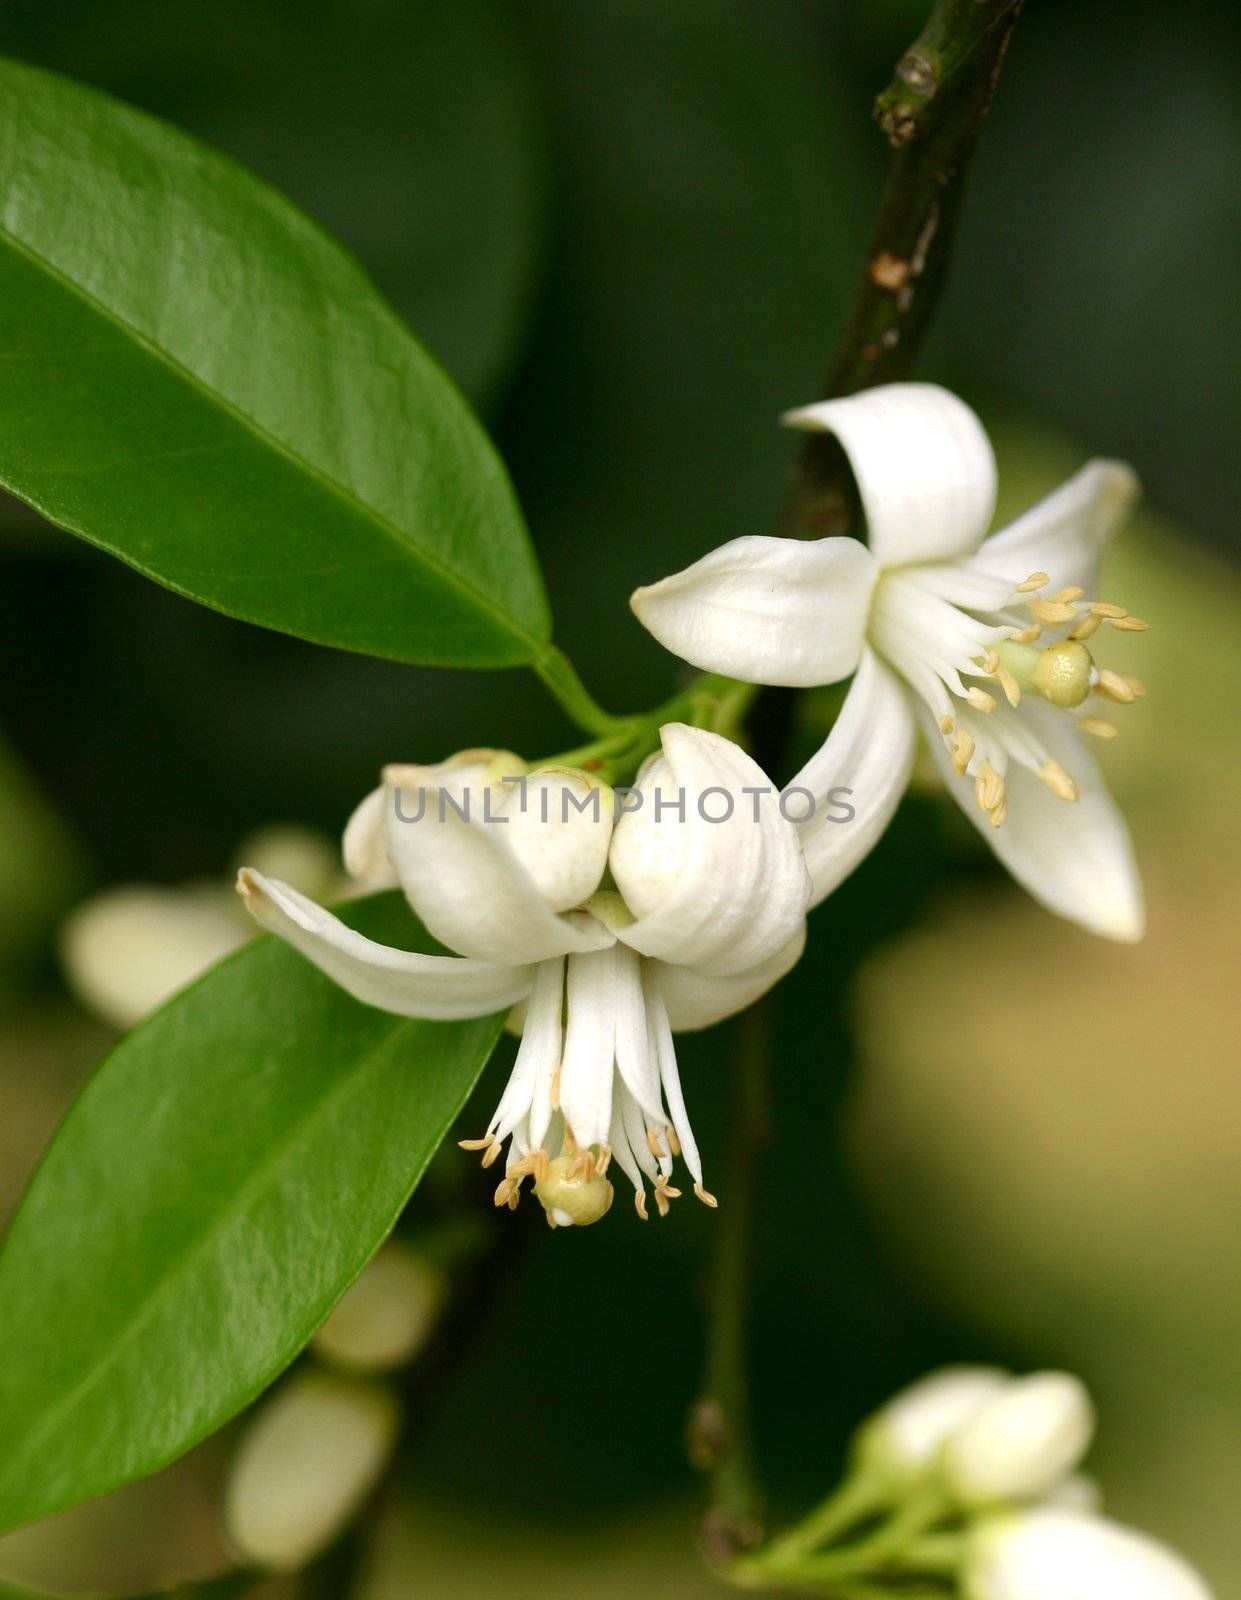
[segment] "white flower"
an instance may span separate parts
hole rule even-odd
[[[896,1395],[860,1428],[855,1446],[855,1463],[862,1471],[876,1475],[898,1493],[928,1474],[937,1466],[944,1444],[1011,1383],[1010,1375],[1001,1369],[981,1366],[955,1366],[936,1371]]]
[[[275,1570],[291,1570],[304,1565],[330,1545],[377,1483],[396,1443],[400,1408],[386,1389],[361,1381],[308,1370],[289,1379],[256,1412],[246,1426],[225,1489],[224,1520],[232,1543],[246,1563]]]
[[[972,1537],[963,1577],[964,1600],[1212,1600],[1210,1591],[1199,1575],[1178,1555],[1156,1541],[1104,1519],[1081,1512],[1040,1508],[1026,1513],[990,1519],[980,1524]]]
[[[479,1016],[524,1003],[521,1043],[511,1077],[483,1138],[467,1142],[490,1165],[508,1152],[495,1203],[514,1205],[528,1176],[554,1225],[593,1222],[607,1210],[613,1194],[605,1174],[613,1158],[634,1185],[636,1210],[645,1217],[648,1179],[661,1215],[679,1191],[670,1186],[674,1155],[682,1155],[699,1198],[712,1205],[687,1115],[673,1045],[672,1030],[703,1028],[751,1004],[793,965],[801,952],[809,886],[796,830],[781,814],[757,764],[726,738],[680,724],[661,730],[662,751],[641,774],[644,812],[627,811],[614,830],[610,797],[587,773],[553,768],[526,774],[516,759],[476,750],[435,768],[390,767],[383,790],[364,801],[346,831],[346,862],[376,882],[390,871],[429,931],[459,955],[446,957],[402,952],[366,939],[287,886],[243,869],[238,887],[259,923],[286,939],[358,999],[397,1014],[440,1019]],[[709,821],[696,802],[708,790],[734,798],[728,821]],[[651,790],[665,790],[659,819]],[[603,886],[609,864],[617,888]],[[718,794],[706,815],[720,814]]]
[[[983,1506],[1005,1501],[1036,1500],[1050,1493],[1079,1466],[1093,1438],[1096,1417],[1088,1392],[1078,1379],[1066,1373],[1047,1372],[1030,1375],[1007,1383],[946,1441],[941,1464],[945,1480],[956,1498],[968,1506]]]
[[[1016,878],[1047,907],[1113,939],[1136,940],[1144,926],[1141,891],[1125,823],[1108,795],[1082,733],[1110,737],[1115,728],[1095,715],[1089,696],[1126,704],[1142,692],[1139,681],[1095,665],[1085,642],[1104,625],[1137,631],[1146,625],[1095,596],[1097,558],[1137,493],[1134,473],[1122,463],[1096,460],[1003,531],[982,543],[995,506],[995,464],[979,420],[963,402],[936,386],[900,383],[798,410],[785,419],[796,426],[833,432],[848,455],[866,515],[870,547],[841,536],[810,542],[760,537],[737,538],[673,577],[634,593],[632,607],[657,640],[694,665],[754,682],[808,687],[856,675],[829,740],[792,782],[821,798],[833,787],[850,787],[856,818],[836,825],[817,815],[802,826],[816,904],[858,864],[884,830],[907,782],[920,723],[951,791]]]

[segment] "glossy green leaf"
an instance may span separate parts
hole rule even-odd
[[[519,509],[502,463],[463,399],[347,254],[278,193],[185,135],[93,91],[10,61],[0,63],[0,482],[49,517],[189,597],[236,616],[326,644],[411,662],[492,666],[526,661],[550,632],[546,601]]]
[[[378,1246],[458,1113],[499,1035],[501,1018],[448,1024],[402,1020],[353,1002],[287,946],[268,938],[243,949],[157,1013],[118,1046],[77,1100],[39,1169],[0,1253],[0,1529],[108,1491],[171,1461],[242,1408],[292,1359]],[[346,920],[385,942],[432,948],[397,895],[349,906]]]

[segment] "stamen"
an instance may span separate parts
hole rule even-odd
[[[1019,594],[1030,593],[1041,588],[1050,581],[1049,574],[1040,571],[1033,574],[1020,584],[1016,586],[1015,592]]]
[[[681,1196],[681,1191],[671,1186],[665,1176],[661,1174],[656,1181],[654,1193],[655,1203],[660,1216],[665,1218],[669,1213],[671,1200]]]
[[[520,1183],[514,1181],[511,1176],[506,1176],[495,1189],[493,1200],[496,1207],[508,1206],[512,1209],[516,1209],[516,1202],[520,1196]]]
[[[1095,692],[1119,704],[1131,704],[1140,692],[1134,685],[1134,681],[1121,674],[1106,668],[1099,668],[1097,681],[1094,686]]]
[[[991,714],[996,708],[997,702],[995,698],[986,691],[976,686],[972,686],[967,690],[964,698],[975,709],[985,714]]]
[[[1091,613],[1104,619],[1117,620],[1125,618],[1128,614],[1125,608],[1113,603],[1097,601],[1090,606]]]
[[[955,726],[955,719],[950,715],[945,714],[939,718],[938,725],[942,734],[946,737],[953,733]]]
[[[1041,624],[1036,623],[1012,635],[1013,641],[1022,644],[1032,644],[1040,638],[1043,631]]]
[[[610,1147],[605,1144],[600,1146],[598,1155],[594,1164],[594,1171],[596,1176],[601,1177],[605,1176],[612,1159],[612,1153]]]
[[[658,1159],[663,1158],[666,1154],[657,1131],[653,1129],[648,1129],[646,1135],[647,1146],[651,1154]]]
[[[1142,619],[1131,616],[1125,616],[1119,618],[1109,619],[1111,626],[1120,631],[1146,631],[1149,627],[1149,623]]]
[[[669,1149],[673,1157],[680,1157],[682,1153],[682,1148],[680,1140],[674,1128],[670,1126],[665,1130]]]
[[[1026,606],[1036,621],[1049,626],[1057,626],[1074,620],[1078,615],[1076,607],[1070,602],[1058,600],[1033,599],[1026,602]]]
[[[503,1146],[499,1140],[493,1142],[483,1155],[481,1164],[484,1170],[490,1167],[501,1157]]]
[[[1005,787],[1003,777],[987,762],[983,760],[975,781],[975,792],[977,801],[982,810],[990,814],[1001,804],[1005,796]]]
[[[1070,603],[1078,600],[1083,596],[1085,591],[1081,587],[1071,586],[1048,598],[1050,602]]]
[[[1103,618],[1096,613],[1092,611],[1071,630],[1068,637],[1074,641],[1083,642],[1090,638],[1102,626]]]
[[[635,1209],[639,1218],[644,1222],[648,1220],[645,1191],[640,1189],[635,1191],[634,1198]]]
[[[1076,801],[1079,797],[1079,791],[1076,784],[1068,773],[1057,761],[1049,758],[1036,775],[1059,798],[1066,801]]]
[[[718,1199],[704,1188],[701,1184],[696,1182],[694,1185],[694,1193],[701,1202],[713,1209],[717,1209],[719,1204]]]
[[[993,827],[998,828],[1002,826],[1006,820],[1007,814],[1007,798],[1002,798],[1000,802],[988,815],[988,820]]]
[[[1103,719],[1091,717],[1081,717],[1078,722],[1079,728],[1086,733],[1102,739],[1111,739],[1116,737],[1118,731],[1115,725]]]
[[[475,1139],[463,1139],[458,1141],[459,1148],[471,1152],[488,1150],[495,1141],[493,1135],[489,1133],[483,1137]]]
[[[553,1110],[560,1108],[561,1067],[557,1067],[551,1082],[549,1100],[550,1105]]]
[[[954,769],[958,776],[964,776],[975,751],[975,743],[971,735],[964,728],[958,735],[952,753],[952,761]]]
[[[1007,668],[998,662],[993,674],[999,683],[1010,706],[1016,708],[1021,700],[1021,690],[1017,680]]]

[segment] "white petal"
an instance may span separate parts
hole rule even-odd
[[[1106,789],[1100,769],[1069,715],[1026,696],[1019,715],[1032,723],[1035,735],[1073,779],[1081,797],[1073,803],[1058,798],[1024,766],[1010,761],[1007,770],[1007,819],[1000,828],[992,827],[976,802],[973,778],[956,776],[942,739],[927,716],[927,739],[952,794],[1011,873],[1042,905],[1098,934],[1128,943],[1140,938],[1144,930],[1143,895],[1126,822]]]
[[[539,964],[535,970],[533,987],[526,1007],[520,1045],[508,1083],[487,1131],[500,1141],[507,1139],[517,1125],[525,1119],[530,1119],[531,1144],[541,1144],[551,1113],[549,1089],[561,1056],[562,1042],[561,1018],[564,982],[564,958],[555,958]],[[536,1099],[538,1131],[535,1135]]]
[[[613,950],[570,957],[567,968],[565,1045],[561,1070],[559,1103],[567,1126],[580,1146],[607,1143],[611,1131],[615,1048],[615,1014],[616,970]]]
[[[991,446],[978,418],[962,400],[936,385],[911,383],[880,386],[844,399],[821,402],[786,414],[784,422],[804,429],[830,431],[841,442],[856,480],[867,521],[869,545],[881,568],[957,557],[977,549],[994,513],[997,471]]]
[[[678,574],[633,592],[630,605],[641,622],[668,650],[697,667],[757,683],[802,687],[833,683],[853,671],[861,649],[877,568],[867,548],[856,540],[836,537],[813,542],[748,535],[722,546]]]
[[[648,1013],[651,1026],[650,1030],[658,1055],[660,1075],[670,1117],[680,1145],[682,1158],[698,1186],[702,1186],[703,1174],[701,1159],[689,1119],[680,1080],[674,1042],[667,1012],[657,982],[648,983]]]
[[[972,564],[985,572],[1015,578],[1016,583],[1035,572],[1047,572],[1054,590],[1077,585],[1091,598],[1098,598],[1097,567],[1102,552],[1134,503],[1140,488],[1135,472],[1123,462],[1099,459],[1087,463],[1075,476],[983,544]]]
[[[135,885],[114,887],[87,900],[71,914],[61,933],[61,955],[67,978],[85,1004],[116,1029],[128,1029],[244,942],[251,933],[226,888],[204,890]]]
[[[708,976],[689,967],[656,963],[658,985],[666,1006],[671,1027],[678,1032],[705,1028],[746,1008],[769,990],[796,964],[804,949],[806,929],[804,921],[788,943],[765,962],[747,972],[724,977]]]
[[[622,1080],[637,1104],[647,1116],[660,1123],[666,1120],[660,1094],[659,1064],[649,1051],[646,1008],[640,959],[637,953],[619,944],[612,955],[614,978],[613,1006],[616,1038],[615,1050],[616,1064]]]
[[[907,786],[915,752],[916,725],[908,691],[873,651],[867,649],[829,738],[787,787],[790,809],[808,804],[792,791],[801,787],[815,796],[815,812],[799,825],[802,848],[813,885],[810,905],[817,905],[867,856],[887,826]]]
[[[381,784],[369,793],[357,806],[347,822],[342,841],[343,860],[348,874],[366,888],[376,891],[397,886],[397,879],[388,854],[385,824],[385,790]]]
[[[491,805],[490,790],[454,798],[447,791],[429,787],[414,794],[402,788],[399,769],[395,769],[396,782],[388,784],[386,823],[389,853],[407,898],[429,931],[450,948],[475,959],[522,964],[573,952],[605,948],[614,938],[592,920],[574,923],[552,912],[507,841],[505,824],[494,821],[499,810]],[[468,819],[457,807],[468,805]]]
[[[810,888],[795,827],[780,814],[774,786],[750,756],[719,734],[670,723],[661,730],[663,756],[650,767],[638,787],[644,796],[643,809],[625,812],[614,832],[610,860],[615,881],[638,920],[617,935],[641,954],[720,975],[744,972],[766,961],[790,942],[803,917]],[[657,800],[684,809],[657,815]]]
[[[1022,1513],[1002,1514],[976,1523],[969,1536],[969,1552],[962,1575],[962,1591],[967,1600],[1106,1600],[1212,1600],[1211,1592],[1198,1574],[1175,1552],[1155,1540],[1103,1518],[1079,1512],[1038,1508]]]
[[[288,886],[243,868],[238,877],[238,890],[251,914],[262,927],[286,940],[356,999],[397,1015],[431,1019],[456,1019],[488,1015],[521,1000],[529,992],[534,974],[531,968],[401,951],[370,940]]]

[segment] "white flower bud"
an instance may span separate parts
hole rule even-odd
[[[207,885],[176,888],[133,885],[107,890],[85,902],[68,917],[61,934],[61,956],[67,979],[85,1005],[117,1029],[127,1030],[251,936],[252,929],[237,915],[235,899],[228,890]]]
[[[1047,1372],[1012,1381],[946,1442],[941,1463],[949,1489],[965,1504],[979,1506],[1006,1501],[1040,1499],[1077,1468],[1092,1439],[1095,1422],[1093,1406],[1084,1385],[1069,1374]]]
[[[1103,1491],[1097,1480],[1085,1473],[1076,1473],[1064,1479],[1051,1490],[1040,1503],[1046,1507],[1079,1512],[1098,1514],[1103,1510]]]
[[[433,1332],[446,1299],[447,1284],[441,1271],[402,1242],[389,1240],[348,1290],[315,1336],[312,1347],[319,1356],[337,1366],[359,1373],[375,1373],[392,1370],[413,1360]]]
[[[1101,1518],[1075,1511],[1041,1508],[1022,1514],[988,1519],[973,1534],[963,1574],[964,1600],[1213,1600],[1209,1588],[1187,1562],[1159,1542]]]
[[[501,830],[552,911],[563,912],[577,908],[597,890],[606,869],[613,830],[613,797],[611,789],[593,776],[574,768],[546,767],[531,772],[523,784],[508,784],[493,813],[506,819]]]
[[[936,1464],[945,1442],[1011,1383],[1010,1375],[1000,1369],[980,1366],[956,1366],[937,1371],[899,1393],[861,1427],[853,1447],[857,1468],[882,1477],[896,1489],[920,1479]]]
[[[228,1535],[243,1561],[276,1571],[302,1567],[332,1542],[377,1483],[394,1447],[400,1415],[396,1401],[388,1391],[370,1384],[310,1370],[292,1377],[259,1409],[242,1438],[226,1484],[224,1514]]]

